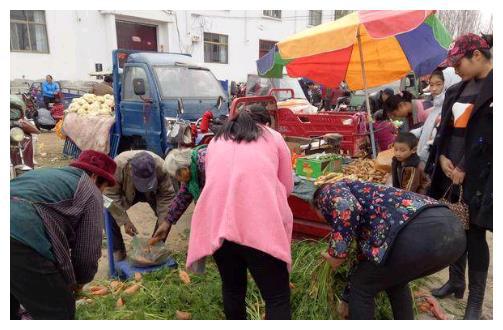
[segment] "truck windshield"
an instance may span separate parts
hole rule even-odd
[[[260,77],[256,75],[249,75],[247,83],[247,95],[261,96],[268,95],[271,89],[293,89],[295,98],[305,99],[305,96],[298,80],[297,79],[286,76],[282,78],[268,78]],[[273,95],[280,101],[284,101],[291,98],[291,92],[277,92]]]
[[[218,96],[225,97],[220,84],[210,71],[202,69],[171,66],[159,66],[153,67],[160,86],[161,98],[168,98],[191,97],[202,98],[218,98]]]

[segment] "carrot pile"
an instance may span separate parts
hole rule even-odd
[[[189,274],[184,271],[186,256],[182,254],[172,255],[179,264],[179,269],[165,269],[151,273],[137,274],[130,281],[102,281],[87,288],[82,293],[83,297],[78,304],[77,319],[129,319],[180,320],[215,320],[224,319],[220,277],[216,265],[209,259],[204,274]],[[340,319],[338,309],[340,302],[342,291],[345,286],[349,265],[343,265],[335,274],[319,254],[326,249],[326,241],[303,240],[292,243],[292,268],[290,280],[292,311],[292,319],[315,320]],[[265,304],[253,279],[249,275],[246,302],[247,318],[253,320],[262,320],[265,315]],[[392,314],[388,299],[383,293],[376,298],[376,319],[392,319]],[[92,294],[96,292],[104,293],[100,295]]]

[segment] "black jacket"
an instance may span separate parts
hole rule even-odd
[[[492,230],[493,226],[493,210],[492,205],[493,191],[493,76],[492,70],[486,78],[482,89],[475,102],[474,108],[468,123],[465,139],[465,179],[463,185],[464,192],[463,197],[470,210],[470,223]],[[452,107],[466,86],[468,82],[460,82],[447,90],[442,110],[441,122],[430,157],[428,164],[433,170],[431,187],[429,195],[435,198],[441,198],[445,191],[445,182],[450,180],[444,175],[439,162],[439,157],[452,132],[449,123],[452,119]]]
[[[383,109],[383,104],[382,97],[383,91],[379,91],[379,92],[369,97],[369,101],[371,113],[374,113],[379,110]]]

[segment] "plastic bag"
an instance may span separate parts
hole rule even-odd
[[[169,252],[165,245],[162,241],[158,242],[153,245],[148,245],[148,238],[141,238],[137,236],[132,239],[131,244],[131,248],[128,254],[130,263],[134,266],[139,267],[147,267],[159,265],[164,264],[168,260],[169,256]]]
[[[38,116],[37,120],[40,125],[48,125],[46,126],[54,125],[57,123],[56,122],[52,116],[50,111],[44,108],[40,108],[39,110],[38,108]]]
[[[192,135],[190,127],[190,125],[183,123],[176,122],[171,130],[168,134],[168,143],[173,145],[184,144],[190,144],[192,141]]]
[[[55,128],[56,135],[61,139],[64,140],[66,139],[66,135],[64,133],[62,127],[63,129],[63,120],[59,120],[56,125]]]

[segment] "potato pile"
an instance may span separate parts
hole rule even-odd
[[[69,107],[66,111],[69,113],[75,112],[80,116],[87,116],[91,117],[98,116],[113,116],[114,99],[113,95],[107,94],[103,96],[97,96],[93,94],[84,94],[82,97],[73,99]]]
[[[350,164],[342,168],[345,175],[354,175],[359,179],[365,181],[377,183],[386,183],[386,172],[375,168],[375,161],[368,159],[359,159],[354,161]]]

